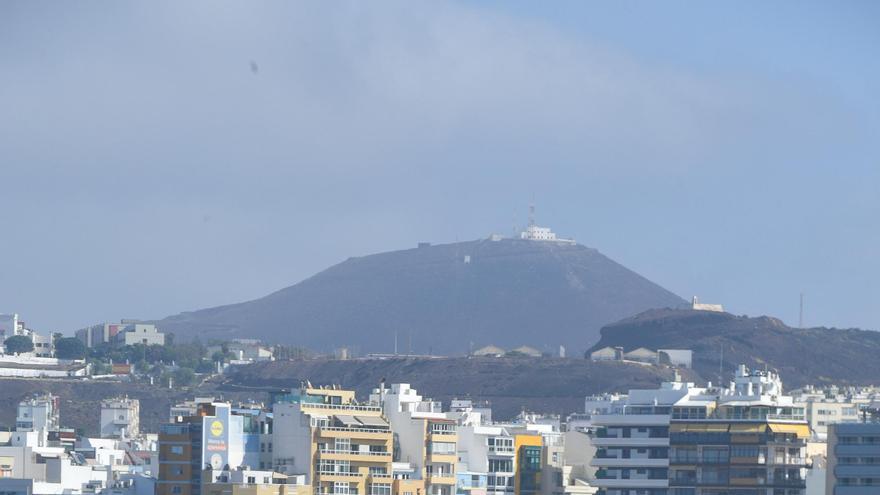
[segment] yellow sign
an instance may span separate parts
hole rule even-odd
[[[218,420],[214,420],[211,424],[210,430],[212,435],[218,437],[222,435],[224,430],[224,426],[222,422]]]

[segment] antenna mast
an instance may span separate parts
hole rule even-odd
[[[804,302],[804,294],[802,291],[800,294],[799,322],[799,328],[802,329],[804,328],[803,320]]]
[[[529,206],[529,215],[528,224],[530,227],[535,225],[535,206],[534,201],[532,201]]]

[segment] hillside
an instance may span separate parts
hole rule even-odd
[[[728,313],[666,309],[648,311],[607,326],[601,330],[601,339],[592,350],[607,346],[619,346],[629,350],[639,347],[693,349],[695,370],[705,379],[718,382],[723,353],[724,381],[729,380],[735,364],[742,363],[755,367],[767,366],[778,369],[787,387],[791,388],[810,383],[863,384],[877,383],[880,377],[880,332],[849,329],[812,328],[806,329],[790,328],[777,318],[736,316]]]
[[[162,329],[187,339],[197,335],[202,339],[244,337],[299,346],[326,352],[345,345],[360,353],[393,351],[395,333],[401,351],[455,355],[489,344],[511,347],[526,344],[554,354],[562,343],[572,352],[582,351],[599,338],[598,330],[604,325],[650,308],[679,306],[682,299],[594,250],[585,246],[515,240],[492,241],[480,240],[403,250],[348,259],[297,284],[252,301],[179,314],[159,321]]]
[[[509,418],[524,410],[564,414],[583,411],[584,396],[609,391],[625,391],[631,388],[652,388],[673,377],[669,368],[617,363],[594,363],[580,359],[520,358],[476,358],[335,360],[281,361],[260,363],[240,368],[228,377],[221,389],[238,392],[279,388],[295,388],[307,379],[314,384],[339,384],[344,388],[356,390],[359,398],[365,399],[383,378],[389,383],[408,382],[422,394],[445,403],[454,398],[470,398],[491,401],[496,418]]]

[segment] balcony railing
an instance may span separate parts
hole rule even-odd
[[[391,433],[391,429],[383,429],[361,428],[340,427],[332,426],[323,426],[319,428],[323,431],[334,431],[349,432],[372,433]]]
[[[339,454],[354,455],[377,456],[387,456],[392,454],[388,451],[371,451],[349,450],[322,449],[321,449],[319,452],[322,454]]]

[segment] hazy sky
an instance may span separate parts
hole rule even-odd
[[[478,238],[525,223],[527,203],[535,197],[539,222],[598,250],[680,295],[721,303],[736,314],[772,314],[796,325],[799,293],[805,291],[807,324],[880,329],[880,55],[880,2],[524,2],[506,1],[469,3],[375,2],[1,2],[0,17],[0,312],[18,312],[36,330],[70,331],[90,323],[127,317],[157,318],[183,311],[255,298],[294,283],[348,257],[415,246],[418,241],[448,242]]]

